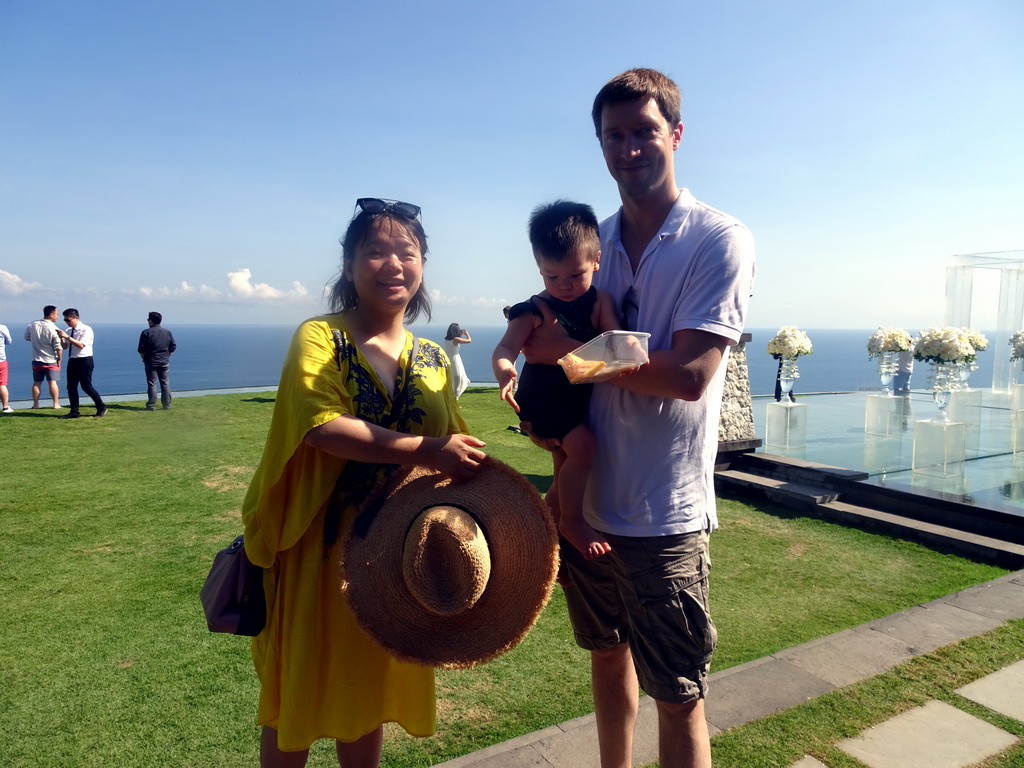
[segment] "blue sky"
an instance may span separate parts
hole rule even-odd
[[[0,4],[0,321],[14,328],[39,316],[43,303],[78,307],[87,322],[142,322],[150,308],[163,312],[169,324],[218,322],[292,324],[322,309],[323,286],[336,275],[342,233],[358,196],[383,196],[419,203],[430,242],[427,276],[438,324],[500,325],[500,308],[542,288],[525,236],[525,221],[535,204],[560,197],[589,202],[603,218],[618,206],[617,192],[603,164],[588,113],[594,94],[608,78],[631,66],[652,66],[672,76],[683,89],[684,140],[677,156],[678,183],[750,225],[758,247],[758,276],[749,327],[868,328],[883,324],[916,328],[943,321],[946,259],[953,254],[1024,249],[1024,5],[1017,0],[867,2],[608,2],[604,0],[356,4],[338,2],[52,2]],[[976,279],[974,326],[994,327],[994,281]]]

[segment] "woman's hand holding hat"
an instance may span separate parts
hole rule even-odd
[[[455,479],[464,480],[471,478],[480,468],[487,455],[478,449],[485,446],[484,442],[470,435],[454,434],[425,441],[428,452],[421,463],[446,475]]]

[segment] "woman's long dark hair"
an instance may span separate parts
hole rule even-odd
[[[347,268],[351,267],[359,247],[368,237],[377,221],[388,219],[392,225],[400,225],[419,245],[422,260],[425,266],[427,251],[427,238],[421,223],[417,217],[408,217],[401,214],[393,208],[387,208],[385,211],[373,214],[362,211],[356,214],[350,222],[344,236],[340,239],[343,249],[340,273],[336,281],[331,285],[328,299],[330,312],[345,312],[356,308],[360,301],[354,285],[346,275]],[[412,323],[423,313],[428,321],[432,318],[431,303],[423,281],[405,311],[404,318],[407,323]]]
[[[462,335],[462,331],[460,327],[457,323],[453,323],[449,325],[446,333],[445,340],[452,340]]]

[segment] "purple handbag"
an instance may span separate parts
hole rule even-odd
[[[258,635],[263,629],[266,619],[266,604],[263,585],[263,569],[249,561],[244,548],[243,536],[240,535],[226,548],[217,553],[201,591],[200,596],[209,630],[213,632],[250,636]]]

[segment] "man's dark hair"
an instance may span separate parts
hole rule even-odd
[[[158,312],[153,311],[148,313],[148,320],[155,325],[160,325],[162,321],[162,314]]]
[[[614,104],[641,99],[645,101],[653,98],[671,130],[680,122],[680,112],[681,96],[677,84],[662,73],[652,69],[634,68],[616,76],[603,86],[595,98],[592,110],[592,117],[598,139],[601,140],[601,124],[604,105]]]
[[[595,213],[589,205],[563,200],[558,200],[554,202],[543,204],[534,209],[530,216],[528,232],[535,259],[545,259],[559,263],[575,252],[583,251],[595,259],[600,252],[600,242],[599,227]]]
[[[359,303],[359,297],[353,282],[346,276],[346,269],[352,266],[360,245],[368,239],[377,223],[386,220],[390,226],[400,226],[419,246],[422,263],[426,265],[427,247],[427,237],[418,216],[406,216],[391,206],[375,214],[361,210],[353,217],[340,241],[343,249],[340,275],[330,288],[328,296],[330,312],[345,312],[356,308]],[[406,308],[403,319],[412,324],[422,313],[429,320],[431,316],[431,304],[424,280]]]
[[[76,319],[80,317],[78,310],[75,308],[68,308],[63,311],[63,315],[65,319],[70,318]]]
[[[54,305],[46,305],[43,309],[43,317],[45,318],[57,310],[57,307]]]

